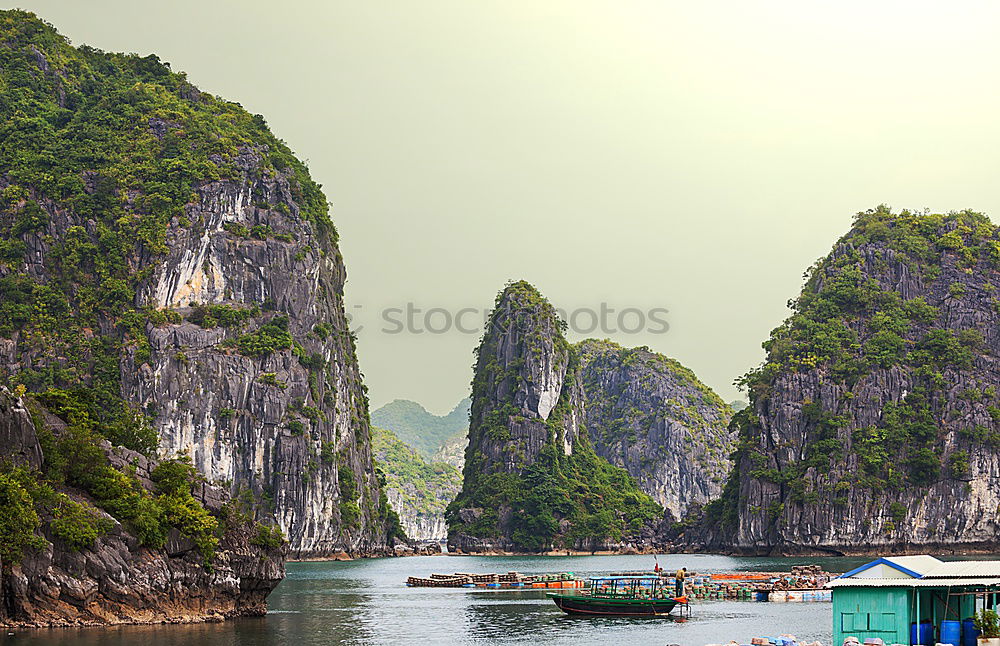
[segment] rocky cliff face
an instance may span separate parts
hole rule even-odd
[[[464,429],[447,440],[432,456],[432,462],[441,462],[452,466],[461,471],[464,466],[464,458],[468,442],[468,429]]]
[[[627,474],[595,455],[584,429],[584,396],[577,353],[564,339],[561,324],[551,304],[526,282],[511,283],[499,295],[477,353],[462,492],[448,510],[450,549],[469,551],[500,550],[537,551],[562,546],[596,550],[621,545],[627,541],[651,540],[653,528],[663,513],[653,501],[639,491]]]
[[[237,512],[226,491],[198,482],[191,487],[191,504],[207,510],[219,521],[221,537],[208,558],[178,528],[172,528],[161,548],[145,547],[131,526],[106,512],[89,493],[57,479],[59,442],[69,433],[63,421],[36,406],[30,413],[25,401],[0,388],[0,459],[5,463],[0,473],[0,488],[5,506],[0,528],[4,541],[0,590],[0,625],[7,627],[208,621],[238,616],[265,614],[267,596],[284,576],[284,545],[274,537],[265,546],[251,517]],[[122,479],[133,477],[148,491],[156,490],[157,464],[134,452],[104,444],[99,450]],[[85,452],[73,452],[74,459],[82,460]]]
[[[793,314],[767,341],[768,361],[743,379],[752,396],[751,407],[736,414],[733,426],[741,433],[735,468],[722,499],[708,506],[701,543],[749,552],[849,552],[997,548],[1000,463],[1000,363],[1000,309],[996,289],[1000,282],[1000,234],[985,216],[969,212],[946,215],[894,214],[882,207],[859,215],[851,231],[812,270],[801,295],[793,304]]]
[[[419,453],[401,441],[389,430],[374,427],[373,447],[379,466],[385,477],[384,489],[390,504],[399,516],[402,527],[411,540],[443,542],[447,535],[444,513],[446,508],[459,491],[461,483],[461,473],[458,468],[443,462],[425,461]]]
[[[28,13],[14,11],[0,14],[4,131],[4,160],[0,166],[0,381],[40,393],[54,389],[68,392],[108,429],[122,428],[110,441],[147,452],[157,441],[160,456],[187,454],[205,477],[234,492],[247,491],[267,503],[289,538],[292,556],[381,553],[397,534],[372,461],[367,401],[343,307],[344,268],[325,197],[287,147],[270,133],[262,118],[195,88],[157,59],[72,48],[50,27]],[[128,421],[136,409],[147,418],[155,434],[134,433]]]
[[[410,502],[411,497],[419,494],[412,487],[404,487],[400,489],[388,489],[387,493],[390,504],[399,515],[401,525],[408,538],[414,541],[441,543],[447,539],[447,527],[443,511],[436,511],[431,513],[415,510]]]
[[[170,227],[167,240],[169,251],[140,289],[139,298],[157,309],[171,308],[190,319],[193,304],[215,304],[248,310],[255,314],[234,328],[186,322],[146,326],[152,352],[139,363],[133,350],[122,363],[123,394],[154,417],[164,454],[190,454],[199,470],[214,481],[247,487],[272,499],[274,512],[289,536],[294,556],[319,555],[339,551],[361,553],[378,552],[386,542],[370,448],[367,403],[342,302],[345,272],[335,241],[319,234],[299,216],[286,178],[254,179],[258,160],[248,152],[244,177],[239,181],[212,182],[197,188],[198,200],[184,208],[190,227]],[[280,319],[292,342],[285,348],[266,353],[240,351],[240,339],[253,334]],[[345,503],[340,490],[340,474],[345,470],[357,481],[357,497]],[[247,239],[231,232],[237,228],[269,227],[273,234],[263,239]],[[341,504],[355,505],[347,522]]]
[[[699,381],[693,373],[678,362],[644,348],[627,349],[608,341],[587,340],[578,345],[585,398],[585,425],[596,453],[613,464],[625,468],[637,481],[641,489],[650,495],[676,519],[680,519],[692,504],[703,504],[719,496],[730,467],[729,457],[734,444],[727,428],[732,411],[712,390]]]
[[[583,395],[575,361],[571,364],[572,352],[562,333],[559,321],[552,306],[528,283],[514,283],[502,292],[490,317],[487,331],[477,351],[469,434],[472,457],[478,461],[477,473],[507,472],[522,473],[527,466],[535,463],[541,450],[555,443],[558,454],[571,455],[580,430]],[[564,404],[557,415],[552,415],[559,403]]]

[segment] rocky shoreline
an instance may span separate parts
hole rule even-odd
[[[220,521],[219,541],[209,559],[192,541],[173,527],[162,548],[143,547],[133,530],[97,506],[87,492],[61,485],[57,494],[88,507],[106,530],[85,547],[71,544],[53,528],[56,517],[43,512],[32,544],[18,558],[0,564],[0,626],[9,628],[206,622],[241,616],[264,615],[267,596],[284,577],[284,557],[287,547],[283,541],[267,544],[260,542],[259,527],[251,515],[233,513],[228,492],[205,483],[194,486],[192,504],[198,504]],[[37,409],[34,420],[25,401],[0,388],[0,436],[3,440],[0,458],[31,472],[43,468],[47,456],[39,441],[40,429],[57,438],[67,431],[61,419]],[[137,453],[119,448],[103,443],[110,465],[121,466],[135,477],[136,486],[152,490],[151,474],[156,463]]]
[[[828,547],[790,546],[775,546],[758,549],[744,547],[734,548],[709,548],[679,547],[668,553],[691,554],[712,554],[748,557],[801,557],[809,556],[826,557],[871,557],[917,555],[926,554],[961,556],[986,555],[1000,554],[1000,545],[986,543],[956,545],[938,544],[904,545],[899,546],[885,545]]]
[[[639,555],[659,555],[671,553],[669,550],[659,549],[650,545],[639,546],[629,545],[616,549],[583,550],[573,549],[562,549],[539,552],[519,551],[511,551],[493,548],[471,551],[457,547],[449,546],[448,551],[444,555],[463,556],[547,556],[556,557],[579,556]]]
[[[392,549],[359,551],[341,551],[322,556],[291,557],[286,559],[286,562],[314,562],[347,561],[370,558],[398,558],[412,556],[424,556],[442,554],[443,550],[438,543],[431,542],[417,546],[409,544],[399,544]]]

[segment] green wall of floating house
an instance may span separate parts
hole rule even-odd
[[[944,620],[961,620],[974,615],[974,597],[970,595],[955,596],[964,589],[941,587],[906,588],[902,587],[838,587],[833,590],[833,644],[842,644],[845,637],[853,636],[863,643],[866,638],[881,638],[885,644],[911,644],[910,624],[914,622],[931,621],[937,631]],[[936,631],[933,640],[937,639]]]
[[[899,588],[867,587],[837,588],[833,590],[833,616],[834,644],[842,644],[845,637],[852,636],[857,637],[863,644],[864,638],[875,637],[880,638],[887,644],[909,644],[909,625],[911,620],[909,599],[910,595],[908,590]]]

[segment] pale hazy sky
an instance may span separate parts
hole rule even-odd
[[[467,394],[477,333],[389,334],[380,312],[387,307],[487,308],[507,279],[524,277],[562,308],[666,308],[667,333],[601,334],[627,345],[647,345],[685,363],[728,400],[738,396],[731,381],[763,359],[760,344],[787,313],[785,302],[799,292],[802,272],[846,231],[855,212],[879,204],[941,211],[971,207],[1000,217],[1000,82],[1000,3],[992,1],[753,1],[426,0],[416,1],[110,0],[26,0],[10,5],[33,10],[74,41],[113,51],[155,52],[199,86],[265,115],[273,130],[307,161],[332,202],[348,270],[347,307],[361,325],[358,351],[374,405],[407,397],[441,413]],[[441,327],[444,314],[435,312],[430,324]]]

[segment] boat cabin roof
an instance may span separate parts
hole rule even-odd
[[[590,581],[618,581],[622,580],[629,581],[655,581],[661,578],[657,576],[650,575],[646,576],[596,576],[590,577]]]

